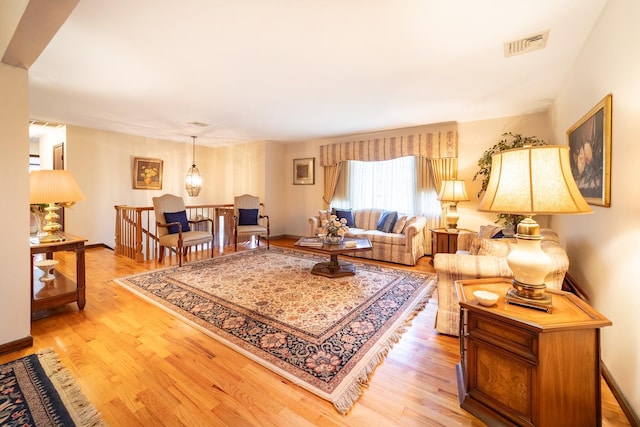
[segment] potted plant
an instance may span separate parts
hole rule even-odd
[[[534,136],[524,136],[515,133],[507,132],[502,134],[503,139],[485,151],[477,163],[479,169],[473,177],[473,181],[481,180],[481,187],[477,195],[479,199],[486,190],[491,171],[492,161],[492,156],[497,153],[503,151],[526,146],[535,146],[546,145],[546,142]],[[496,223],[501,224],[506,228],[502,233],[506,236],[513,235],[517,225],[524,217],[521,215],[515,215],[504,213],[497,215]]]

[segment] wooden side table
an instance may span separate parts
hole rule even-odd
[[[456,367],[460,406],[490,425],[523,426],[601,426],[600,355],[600,328],[611,325],[610,321],[574,295],[564,291],[546,290],[552,295],[553,313],[505,303],[504,297],[511,284],[509,279],[495,278],[456,281],[456,289],[461,310],[460,335],[461,362]],[[473,295],[474,290],[487,290],[499,295],[498,303],[489,307],[481,306]]]
[[[40,243],[36,238],[30,243],[31,257],[31,316],[36,311],[62,305],[73,302],[77,302],[79,310],[83,310],[86,302],[85,287],[85,245],[86,239],[78,237],[65,233],[59,233],[66,239],[60,242]],[[39,280],[44,274],[40,269],[34,269],[34,258],[36,254],[45,254],[46,259],[52,259],[54,253],[59,251],[74,251],[76,256],[76,276],[75,280],[64,275],[58,271],[54,271],[55,279],[46,283]]]
[[[471,232],[470,230],[462,229],[456,229],[436,228],[434,229],[430,229],[432,237],[431,241],[432,247],[431,255],[432,259],[438,253],[448,253],[455,254],[457,250],[457,245],[458,235],[463,232]]]

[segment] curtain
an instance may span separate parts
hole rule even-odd
[[[415,157],[416,169],[416,214],[426,217],[427,225],[424,229],[424,240],[427,246],[427,253],[430,254],[431,250],[431,228],[439,228],[444,217],[443,210],[437,197],[439,192],[436,189],[435,179],[432,164],[429,159],[422,157]]]
[[[418,133],[395,136],[349,141],[320,146],[320,165],[327,167],[347,160],[374,161],[388,160],[408,156],[419,156],[429,158],[457,157],[457,144],[458,140],[457,129],[444,132]]]
[[[439,191],[443,180],[457,179],[458,159],[456,158],[438,158],[436,159],[430,159],[431,167],[433,171],[434,181],[435,188]]]
[[[329,207],[333,198],[335,194],[336,188],[341,172],[343,168],[344,162],[341,162],[336,164],[324,167],[324,189],[323,200],[325,209]]]

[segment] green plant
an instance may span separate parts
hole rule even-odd
[[[502,151],[529,146],[535,146],[546,145],[545,141],[534,136],[524,136],[515,133],[507,132],[502,134],[503,139],[485,151],[476,164],[480,167],[473,177],[473,181],[481,179],[481,187],[477,195],[479,199],[486,190],[491,172],[492,160],[493,155]],[[516,225],[524,218],[522,215],[514,215],[502,213],[497,216],[496,223],[502,223],[505,225],[511,224]]]

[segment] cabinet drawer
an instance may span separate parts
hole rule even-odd
[[[538,335],[528,330],[512,326],[475,312],[467,312],[467,334],[474,339],[483,341],[487,343],[501,348],[513,354],[524,358],[537,365],[538,357]]]

